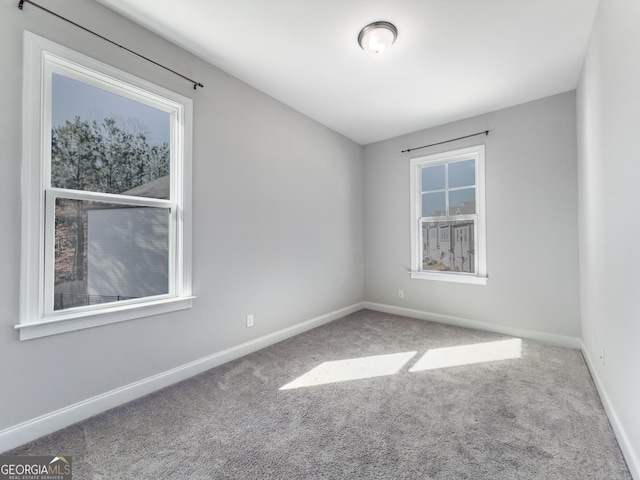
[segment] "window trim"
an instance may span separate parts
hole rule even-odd
[[[20,333],[20,341],[189,308],[192,304],[191,270],[192,266],[191,241],[192,206],[191,195],[192,121],[192,100],[29,32],[24,31],[23,98],[22,217],[22,231],[20,321],[15,327]],[[143,300],[116,302],[93,308],[80,307],[51,312],[45,308],[45,289],[51,290],[51,282],[46,281],[47,268],[45,262],[51,260],[51,254],[45,256],[45,245],[52,249],[51,240],[46,238],[45,220],[51,221],[52,209],[46,207],[45,195],[51,195],[48,204],[57,195],[67,198],[72,191],[72,197],[100,199],[101,193],[54,189],[48,182],[50,175],[51,115],[50,92],[52,72],[56,72],[168,112],[172,115],[171,142],[171,201],[145,198],[142,202],[175,209],[170,228],[174,229],[169,246],[173,254],[170,270],[170,293]],[[123,203],[140,203],[140,198],[118,195]]]
[[[411,158],[410,163],[410,216],[411,261],[410,276],[414,279],[420,279],[486,285],[488,277],[486,263],[486,226],[485,203],[485,145],[477,145],[469,147],[425,156]],[[422,270],[422,248],[423,238],[422,229],[423,217],[419,217],[422,208],[421,167],[430,166],[472,159],[476,162],[476,212],[475,216],[476,222],[475,232],[477,269],[475,273],[461,272],[436,272]],[[464,219],[468,215],[462,215],[455,218]],[[438,227],[438,239],[440,239],[440,232]]]

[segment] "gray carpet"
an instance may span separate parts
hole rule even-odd
[[[427,350],[505,340],[509,337],[363,310],[75,425],[9,452],[14,455],[61,454],[73,456],[74,479],[533,479],[631,479],[580,352],[522,339],[522,357],[432,370],[409,371]],[[395,374],[285,390],[279,389],[325,362],[414,351],[418,352]],[[345,365],[343,371],[369,374],[361,365]]]

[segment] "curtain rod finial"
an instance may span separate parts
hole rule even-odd
[[[23,9],[24,1],[25,0],[20,0],[18,6],[18,8],[22,10]]]

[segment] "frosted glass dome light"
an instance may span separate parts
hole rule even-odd
[[[395,41],[397,36],[397,28],[392,24],[385,21],[380,21],[369,24],[362,29],[358,36],[358,42],[362,49],[370,56],[379,56],[385,53],[392,45]]]

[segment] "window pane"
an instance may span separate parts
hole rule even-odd
[[[475,188],[469,188],[467,189],[455,190],[449,192],[449,215],[472,214],[476,214]]]
[[[170,114],[166,112],[119,95],[68,77],[54,73],[52,77],[51,160],[51,183],[52,187],[169,199],[170,151]]]
[[[422,190],[423,192],[427,191],[445,189],[445,165],[444,164],[440,165],[422,167],[421,171],[422,175]]]
[[[65,199],[57,198],[55,212],[55,264],[54,309],[59,310],[80,306],[121,301],[131,299],[165,294],[169,293],[169,232],[170,210],[163,208],[112,204],[108,203]]]
[[[445,192],[438,192],[436,193],[428,193],[422,194],[422,217],[442,216],[446,215]]]
[[[422,222],[422,268],[426,271],[458,272],[475,273],[475,241],[474,236],[475,220],[466,220],[458,222],[451,221],[433,222]]]
[[[458,162],[450,163],[448,167],[448,187],[452,188],[475,185],[475,160],[467,160]]]

